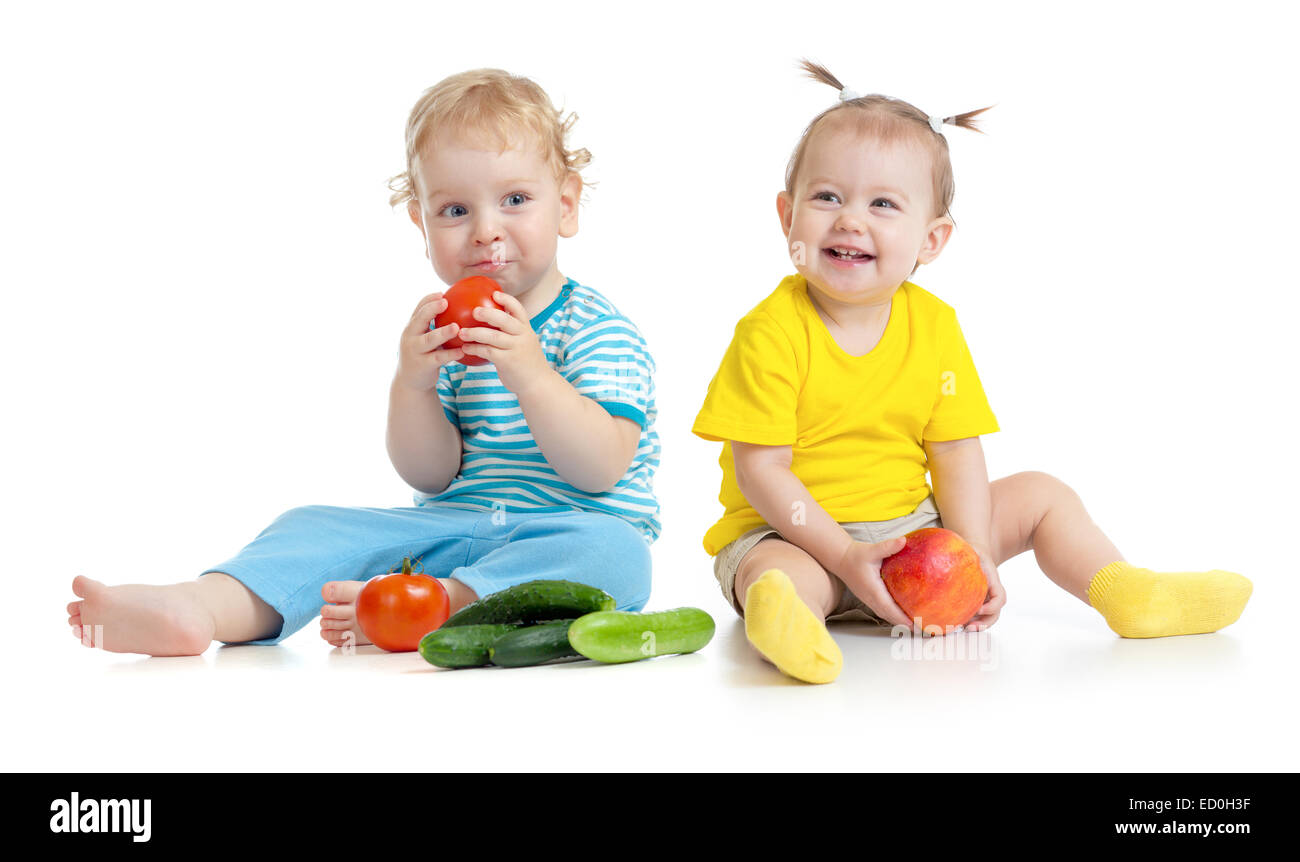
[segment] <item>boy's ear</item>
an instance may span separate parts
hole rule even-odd
[[[415,200],[408,201],[408,214],[411,220],[420,230],[423,235],[425,232],[422,220],[422,211],[419,203]]]
[[[561,216],[558,233],[562,237],[566,238],[574,236],[578,231],[578,211],[582,188],[582,181],[580,175],[575,172],[570,172],[565,177],[560,186],[560,194]]]
[[[784,190],[778,193],[776,204],[779,217],[784,235],[788,237],[791,229],[793,209],[793,203],[791,195]]]
[[[943,216],[931,222],[924,242],[918,254],[917,264],[928,264],[937,258],[950,238],[956,224],[947,216]]]
[[[413,223],[418,227],[424,240],[423,244],[425,248],[426,257],[429,257],[428,240],[424,225],[422,219],[422,210],[418,200],[412,200],[408,202],[408,214]]]

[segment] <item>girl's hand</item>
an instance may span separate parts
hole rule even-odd
[[[855,541],[847,548],[834,573],[841,578],[849,589],[881,619],[894,625],[902,626],[910,631],[915,630],[914,623],[897,604],[886,588],[880,574],[881,563],[885,558],[901,551],[907,542],[902,536],[879,543],[870,543]]]
[[[465,354],[481,357],[494,364],[503,385],[517,396],[544,378],[552,371],[521,302],[503,291],[496,291],[492,298],[507,311],[482,307],[474,309],[473,318],[489,325],[464,328],[460,333]]]
[[[457,333],[457,324],[452,323],[438,329],[430,330],[435,317],[447,308],[448,303],[441,292],[435,292],[421,299],[415,311],[402,332],[396,381],[400,385],[416,391],[429,392],[436,388],[440,368],[444,365],[461,359],[463,355],[462,348],[445,349],[441,346]]]
[[[981,631],[988,628],[997,620],[1006,601],[1005,589],[1001,583],[996,566],[992,563],[992,556],[986,547],[975,546],[984,572],[989,584],[989,592],[985,603],[971,620],[963,626],[963,631]]]

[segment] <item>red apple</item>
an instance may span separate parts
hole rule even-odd
[[[920,617],[923,632],[933,633],[935,627],[946,633],[950,626],[963,625],[975,616],[987,597],[988,583],[976,551],[955,532],[942,528],[924,528],[906,534],[907,544],[901,551],[884,559],[881,568],[882,578],[891,596],[912,621]]]

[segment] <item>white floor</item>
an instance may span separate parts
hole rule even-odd
[[[440,39],[434,51],[393,51],[393,21],[413,34],[481,33],[482,15],[473,5],[375,4],[373,14],[313,5],[308,40],[296,5],[172,4],[166,14],[123,14],[118,4],[14,4],[0,66],[8,75],[5,122],[28,133],[0,140],[6,246],[0,265],[11,325],[0,342],[7,422],[0,423],[0,518],[5,556],[0,770],[700,769],[1011,770],[1300,770],[1296,739],[1296,504],[1300,451],[1286,434],[1295,396],[1296,265],[1271,239],[1294,234],[1294,111],[1294,12],[1283,3],[1180,10],[1175,39],[1163,4],[1034,4],[871,4],[869,56],[859,27],[827,32],[842,3],[755,4],[740,28],[726,4],[665,2],[630,42],[617,19],[514,1],[494,6],[492,38]],[[403,169],[402,128],[417,94],[446,74],[491,65],[533,77],[580,119],[572,143],[595,154],[580,234],[561,243],[560,270],[603,291],[643,332],[655,357],[664,534],[654,546],[654,609],[697,604],[719,620],[718,638],[698,654],[611,668],[580,664],[517,670],[433,671],[414,655],[332,653],[311,627],[277,647],[214,648],[194,659],[150,659],[84,650],[67,632],[65,610],[76,573],[115,583],[173,583],[229,558],[285,509],[306,504],[407,506],[412,496],[384,454],[384,424],[399,335],[419,297],[440,286],[410,220],[386,207],[386,178]],[[790,272],[772,204],[800,130],[836,97],[795,70],[798,56],[821,60],[861,91],[886,93],[944,114],[994,104],[983,134],[951,131],[958,232],[917,283],[955,307],[1002,431],[984,438],[990,477],[1041,469],[1067,480],[1129,560],[1156,567],[1230,567],[1255,581],[1243,620],[1217,635],[1123,642],[1091,610],[1045,582],[1028,556],[1000,568],[1010,599],[1001,621],[962,656],[902,658],[887,635],[841,626],[847,669],[833,686],[809,687],[786,680],[755,658],[713,583],[700,538],[720,514],[718,448],[689,432],[737,320]],[[664,43],[692,62],[663,63]],[[1205,102],[1232,106],[1204,123]],[[1056,26],[1068,39],[1025,37]]]
[[[856,623],[834,628],[845,653],[845,671],[835,684],[809,687],[782,677],[749,651],[740,624],[715,592],[689,596],[718,619],[718,636],[700,653],[614,667],[582,662],[535,668],[446,671],[429,667],[415,654],[386,654],[365,646],[349,656],[322,643],[312,626],[277,647],[214,647],[201,657],[158,659],[85,650],[57,624],[31,624],[31,637],[9,649],[9,685],[3,767],[6,771],[375,770],[413,771],[522,769],[663,770],[832,769],[871,771],[1293,771],[1300,765],[1293,733],[1296,690],[1290,626],[1279,625],[1281,602],[1256,601],[1239,623],[1218,634],[1131,642],[1114,636],[1093,612],[1043,581],[1027,556],[1001,567],[1014,602],[989,632],[907,643]]]

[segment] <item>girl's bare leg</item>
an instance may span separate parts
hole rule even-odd
[[[837,677],[843,665],[842,653],[827,631],[824,620],[838,604],[844,588],[838,578],[831,578],[816,560],[798,547],[779,538],[768,538],[759,542],[740,562],[733,587],[734,596],[744,611],[747,640],[764,658],[789,676],[811,683],[829,683]]]
[[[1124,559],[1117,548],[1091,519],[1077,493],[1059,479],[1042,472],[1022,472],[992,482],[992,550],[995,566],[1028,550],[1033,549],[1039,567],[1052,581],[1075,597],[1087,603],[1087,590],[1093,576],[1104,566]]]
[[[749,587],[765,572],[773,568],[780,569],[789,577],[803,603],[824,620],[839,603],[844,587],[839,578],[831,578],[816,560],[796,545],[774,536],[759,541],[740,561],[734,581],[733,592],[740,607],[744,607]]]
[[[1250,580],[1237,573],[1220,570],[1192,572],[1158,572],[1130,565],[1090,518],[1077,494],[1062,482],[1046,474],[1031,472],[1012,475],[992,483],[993,552],[996,565],[1032,547],[1041,569],[1058,585],[1099,612],[1113,631],[1127,638],[1147,638],[1212,633],[1238,620],[1254,588]]]

